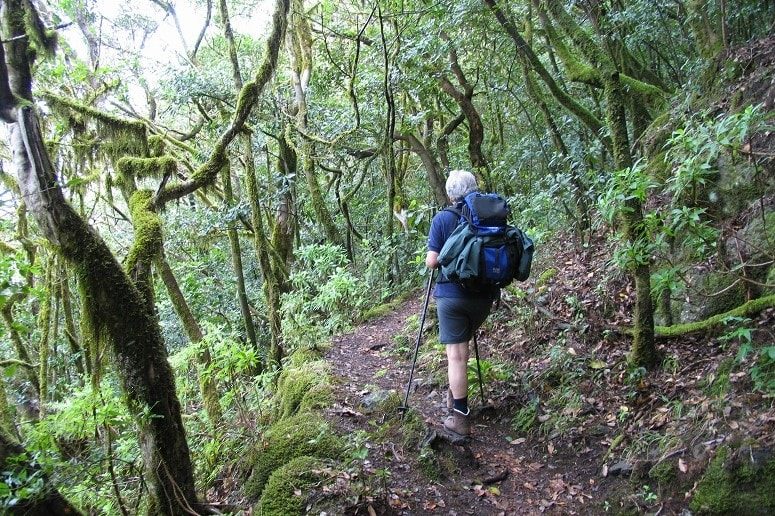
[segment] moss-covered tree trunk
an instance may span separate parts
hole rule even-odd
[[[237,289],[237,296],[244,327],[250,343],[254,348],[257,348],[257,340],[255,328],[250,310],[248,298],[246,291],[244,269],[242,261],[242,255],[241,246],[235,220],[229,220],[227,224],[227,233],[229,241],[232,265]],[[224,190],[224,202],[228,210],[231,209],[234,203],[234,198],[231,173],[231,168],[227,162],[222,172],[222,182]],[[240,139],[244,142],[244,137]]]
[[[636,261],[632,268],[635,285],[635,307],[633,319],[633,340],[628,359],[632,364],[649,368],[658,365],[659,360],[654,337],[654,312],[651,291],[650,268],[647,256],[645,259]],[[630,168],[633,164],[630,153],[625,116],[624,100],[617,74],[614,70],[606,77],[605,90],[607,105],[607,119],[611,132],[615,163],[618,169]],[[621,207],[622,229],[625,237],[635,248],[644,246],[646,239],[641,201],[631,197],[625,201],[625,206]]]
[[[136,416],[152,507],[158,514],[184,514],[198,507],[194,488],[193,471],[172,375],[158,323],[147,305],[147,301],[116,260],[105,243],[77,214],[64,198],[46,149],[35,110],[32,106],[31,77],[25,28],[22,22],[24,9],[32,9],[31,4],[19,1],[5,2],[2,8],[3,39],[11,39],[7,60],[0,54],[0,97],[6,104],[0,106],[5,121],[10,124],[11,149],[20,189],[43,234],[73,266],[85,293],[84,317],[89,319],[90,325],[108,336],[130,412]],[[1,94],[5,91],[12,92],[22,104]]]
[[[258,187],[252,138],[246,133],[240,141],[244,155],[244,176],[254,234],[254,246],[264,281],[263,290],[270,331],[270,348],[267,353],[268,361],[278,366],[283,356],[280,307],[281,279],[278,275],[278,256],[270,253],[271,244],[267,236],[260,201],[261,197]],[[236,45],[231,26],[226,0],[221,0],[219,6],[224,33],[229,46],[229,53],[234,84],[239,91],[243,86],[242,74],[237,55]],[[282,131],[279,137],[279,160],[282,161],[286,153],[283,146],[287,147]],[[293,158],[293,171],[285,174],[296,174],[295,152]]]
[[[86,368],[88,364],[85,360],[83,349],[81,345],[76,327],[72,303],[72,295],[69,280],[67,273],[67,265],[61,261],[59,269],[59,276],[60,294],[62,301],[62,308],[65,326],[65,338],[67,339],[78,375],[82,377],[88,372]]]
[[[44,295],[38,315],[38,329],[40,333],[38,345],[39,355],[39,381],[38,379],[40,397],[39,402],[39,409],[41,418],[45,415],[49,398],[48,380],[49,376],[49,363],[51,332],[51,311],[54,291],[53,284],[53,272],[55,260],[52,256],[45,265]]]
[[[202,343],[203,333],[199,324],[189,306],[173,272],[163,252],[157,259],[156,265],[175,311],[178,316],[191,343],[199,347],[197,358],[200,368],[199,379],[200,389],[206,414],[212,426],[216,427],[220,424],[222,417],[217,383],[213,375],[206,372],[212,362],[210,351],[206,344]]]
[[[313,69],[312,35],[302,0],[292,0],[288,38],[292,85],[295,93],[293,108],[297,129],[299,134],[295,147],[301,169],[303,173],[308,191],[310,203],[315,213],[317,221],[321,226],[328,241],[334,244],[342,245],[344,241],[325,200],[316,172],[315,162],[313,158],[313,142],[305,136],[308,130],[308,118],[307,93]],[[289,143],[294,144],[290,138]]]
[[[228,233],[233,267],[237,284],[237,290],[238,300],[245,330],[251,345],[257,349],[258,345],[255,327],[251,313],[245,286],[244,271],[242,263],[241,248],[239,238],[234,220],[228,222]],[[229,53],[236,90],[240,91],[244,85],[241,74],[226,0],[220,0],[219,9],[225,36],[229,45]],[[224,201],[228,209],[232,207],[234,200],[231,173],[231,168],[227,162],[222,172],[222,180],[224,188]],[[243,134],[239,139],[245,154],[246,169],[252,169],[254,161],[251,139],[249,134]]]
[[[18,110],[19,122],[12,126],[14,160],[25,197],[32,200],[30,207],[45,235],[73,265],[85,295],[84,317],[88,319],[94,335],[105,334],[111,346],[130,412],[136,416],[149,489],[154,509],[161,514],[184,514],[186,506],[197,507],[191,462],[172,373],[157,320],[148,306],[148,301],[123,270],[106,245],[64,200],[60,189],[56,185],[54,173],[45,150],[33,108],[23,107]]]
[[[574,22],[561,3],[543,0],[542,5],[573,44],[577,50],[587,61],[583,66],[593,68],[595,77],[602,83],[605,101],[606,124],[609,131],[615,167],[620,170],[632,167],[633,161],[630,149],[625,106],[627,101],[622,90],[620,75],[613,61],[601,46],[591,39],[585,31]],[[635,284],[636,298],[633,319],[633,341],[628,360],[635,365],[651,368],[659,363],[654,337],[654,314],[651,290],[649,256],[636,259],[630,268]],[[633,196],[629,197],[619,209],[623,235],[634,248],[642,249],[646,240],[641,201]]]

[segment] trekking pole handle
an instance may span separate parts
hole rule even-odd
[[[426,292],[418,334],[411,368],[409,380],[407,384],[404,402],[402,407],[405,411],[408,407],[408,400],[410,393],[414,370],[418,356],[420,344],[428,307],[432,283],[436,270],[431,268],[431,273],[429,277]]]

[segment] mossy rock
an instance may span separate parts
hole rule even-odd
[[[695,274],[686,293],[687,302],[681,307],[680,316],[680,322],[693,322],[700,321],[717,314],[722,313],[742,305],[746,300],[745,284],[738,281],[736,285],[732,286],[733,282],[737,281],[737,277],[732,274],[728,274],[712,272],[705,272],[700,274]]]
[[[667,460],[663,460],[651,468],[648,472],[649,478],[653,479],[662,487],[671,485],[675,480],[679,471],[677,465],[672,462]]]
[[[328,424],[321,418],[313,413],[303,412],[293,416],[279,421],[270,427],[266,433],[261,447],[255,451],[252,474],[245,485],[245,493],[251,500],[256,500],[261,496],[266,483],[273,471],[285,464],[298,457],[307,456],[322,458],[336,458],[344,451],[345,445],[341,438],[332,432]]]
[[[323,349],[315,347],[316,348],[303,348],[294,350],[292,354],[287,357],[285,367],[299,367],[309,362],[314,362],[320,360],[323,355]]]
[[[747,447],[734,450],[728,447],[721,447],[700,480],[690,508],[700,514],[773,514],[775,510],[775,454],[770,450],[752,450]]]
[[[738,232],[739,239],[730,239],[727,243],[727,255],[734,256],[740,241],[745,246],[747,253],[755,263],[769,261],[775,253],[775,211],[771,211],[765,214],[764,219],[759,215],[754,216],[747,225]],[[764,278],[767,273],[760,268],[759,277]]]
[[[258,503],[254,508],[254,514],[265,516],[283,516],[306,513],[311,487],[318,487],[328,479],[332,477],[331,468],[328,462],[312,456],[301,456],[294,459],[274,471],[269,478]]]
[[[306,362],[299,366],[285,368],[278,379],[276,395],[275,419],[281,419],[289,417],[302,410],[307,410],[329,406],[333,398],[330,387],[331,379],[327,362],[320,360],[312,362]]]
[[[767,276],[765,281],[766,285],[772,285],[765,289],[764,295],[770,295],[775,294],[775,266],[770,266]]]

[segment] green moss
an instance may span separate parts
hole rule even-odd
[[[721,447],[707,469],[698,485],[696,493],[690,505],[691,509],[701,514],[718,514],[735,512],[741,514],[771,514],[775,509],[775,457],[770,455],[766,457],[747,448],[741,449],[736,453],[728,447]],[[750,459],[758,456],[755,462]]]
[[[119,173],[119,177],[121,181],[126,181],[134,179],[153,178],[160,178],[163,176],[172,176],[177,169],[177,161],[173,158],[169,156],[163,156],[156,158],[141,158],[124,156],[118,159],[116,163],[116,167]]]
[[[766,279],[765,284],[769,286],[765,290],[765,294],[770,295],[775,294],[775,266],[770,266]]]
[[[148,137],[148,142],[149,154],[153,157],[161,157],[165,153],[166,147],[166,142],[163,136],[155,134]]]
[[[305,348],[296,350],[286,358],[286,367],[292,367],[297,368],[308,362],[319,361],[322,357],[322,349],[318,348]]]
[[[705,320],[693,323],[674,325],[669,327],[655,326],[655,334],[660,337],[675,337],[698,331],[706,330],[723,325],[724,321],[730,317],[745,317],[757,314],[766,308],[775,306],[775,294],[753,300],[727,312],[713,316]]]
[[[365,311],[361,318],[364,321],[383,316],[393,311],[408,299],[417,294],[413,291],[407,291],[388,302],[371,308]]]
[[[266,516],[283,516],[306,513],[305,511],[311,488],[320,488],[322,483],[333,476],[328,463],[318,458],[310,456],[302,456],[296,458],[273,472],[268,481],[261,497],[254,510],[255,514]]]
[[[650,469],[649,473],[649,477],[657,482],[661,486],[668,486],[674,481],[677,475],[677,468],[674,464],[667,460],[663,460]]]
[[[160,217],[152,209],[152,202],[153,192],[149,190],[138,190],[131,197],[129,203],[133,226],[135,233],[133,243],[126,261],[126,269],[131,272],[138,263],[151,263],[161,250],[162,246],[162,225]]]
[[[342,440],[332,432],[329,426],[322,418],[309,412],[303,412],[294,416],[281,420],[270,427],[265,436],[261,447],[256,450],[253,461],[253,471],[245,486],[245,493],[252,499],[258,499],[262,493],[266,483],[273,471],[285,464],[298,457],[311,456],[322,458],[337,458],[343,451],[345,446]]]
[[[548,268],[542,272],[539,276],[536,281],[536,288],[540,289],[548,284],[551,280],[557,276],[558,272],[557,268]]]
[[[53,109],[67,119],[73,119],[72,125],[82,125],[84,120],[93,120],[97,126],[97,130],[102,141],[102,150],[110,157],[115,160],[127,155],[140,156],[147,156],[148,146],[146,128],[143,122],[125,119],[110,114],[61,96],[45,91],[42,95]]]
[[[432,448],[427,446],[422,448],[418,457],[418,461],[420,469],[424,476],[431,480],[438,480],[440,477],[440,466],[438,460],[437,455]]]
[[[328,363],[322,360],[311,362],[306,362],[297,367],[285,367],[278,380],[277,386],[275,418],[280,419],[289,417],[300,411],[329,406],[332,400],[332,396],[330,386],[331,382]]]

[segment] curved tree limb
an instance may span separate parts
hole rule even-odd
[[[227,158],[226,149],[239,133],[244,130],[249,115],[276,69],[279,48],[285,34],[290,0],[278,0],[273,17],[273,30],[266,44],[267,52],[263,63],[252,80],[244,85],[239,94],[237,106],[230,125],[222,134],[215,146],[208,160],[196,170],[191,180],[184,183],[170,186],[159,192],[155,200],[156,206],[162,206],[168,201],[180,198],[214,182]]]
[[[655,326],[655,337],[660,338],[672,338],[692,333],[711,330],[723,325],[725,320],[732,317],[749,317],[757,314],[765,309],[775,307],[775,294],[749,301],[733,309],[723,313],[712,316],[702,321],[675,325],[666,327],[660,326]]]

